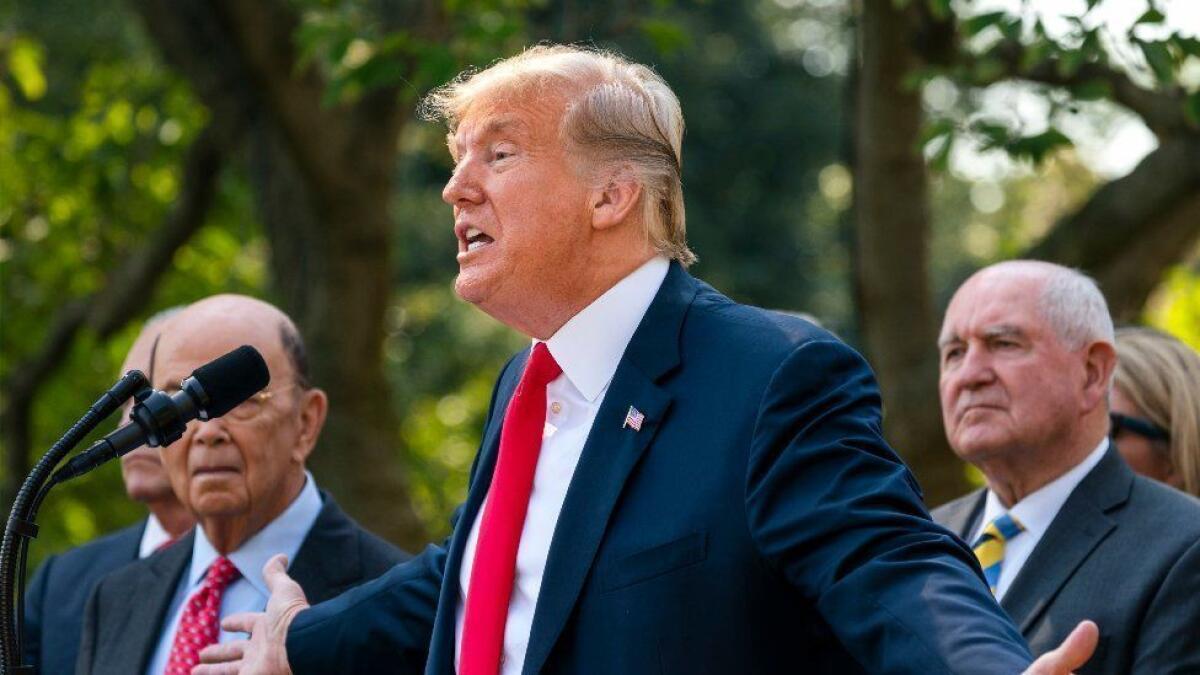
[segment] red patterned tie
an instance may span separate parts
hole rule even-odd
[[[164,675],[188,675],[199,662],[199,651],[205,647],[217,643],[219,634],[219,617],[222,595],[227,586],[240,577],[240,573],[230,560],[223,556],[217,558],[210,566],[200,589],[188,599],[174,638]]]
[[[563,372],[543,343],[537,343],[521,380],[509,404],[502,427],[498,458],[481,523],[467,595],[460,659],[459,675],[495,675],[499,672],[505,627],[513,584],[516,558],[543,436],[546,405],[546,385]]]

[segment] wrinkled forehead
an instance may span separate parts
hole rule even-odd
[[[157,351],[153,386],[157,388],[176,387],[197,368],[243,345],[250,345],[260,352],[267,364],[271,383],[282,382],[290,376],[292,370],[284,353],[278,325],[260,323],[247,326],[250,322],[235,322],[226,324],[216,323],[202,324],[196,327],[183,326],[160,339]]]
[[[1020,333],[1033,334],[1041,332],[1044,328],[1045,321],[1039,306],[1044,286],[1044,280],[1027,277],[985,277],[973,277],[965,283],[953,297],[946,311],[939,339],[939,345],[954,339]]]

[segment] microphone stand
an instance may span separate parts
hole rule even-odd
[[[149,389],[149,383],[141,371],[131,370],[93,404],[89,409],[43,456],[25,479],[14,500],[0,544],[0,674],[31,674],[35,669],[22,664],[21,644],[24,615],[24,576],[29,542],[38,535],[38,527],[35,521],[38,509],[50,489],[61,481],[61,477],[50,474],[72,449],[101,422],[131,397],[141,394]]]

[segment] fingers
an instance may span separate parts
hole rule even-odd
[[[285,581],[291,581],[286,572],[287,568],[288,560],[287,556],[283,554],[278,554],[271,557],[263,567],[263,577],[269,592],[274,593],[276,589],[276,585]]]
[[[1045,654],[1035,662],[1027,672],[1027,675],[1066,675],[1083,666],[1091,657],[1098,643],[1099,635],[1098,627],[1094,622],[1085,620],[1079,624],[1057,649]]]
[[[192,671],[192,675],[237,675],[241,664],[235,663],[226,663],[222,664],[201,664],[194,667]]]
[[[258,612],[240,612],[229,616],[221,620],[221,626],[223,630],[230,632],[253,633],[259,620],[265,614]]]
[[[208,664],[221,664],[242,659],[248,642],[241,640],[224,643],[220,643],[208,646],[202,649],[199,654],[201,663]]]

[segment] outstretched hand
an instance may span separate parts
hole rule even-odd
[[[1068,675],[1076,669],[1081,667],[1090,659],[1098,644],[1099,632],[1097,625],[1091,621],[1082,621],[1071,633],[1058,648],[1041,656],[1025,671],[1024,675]]]
[[[227,631],[250,633],[250,639],[208,646],[200,652],[201,665],[194,668],[193,675],[290,675],[291,671],[287,658],[285,642],[288,629],[297,614],[307,608],[309,604],[301,587],[286,574],[287,557],[281,554],[273,557],[264,565],[263,574],[270,596],[265,613],[240,613],[229,616],[222,621],[222,628]]]

